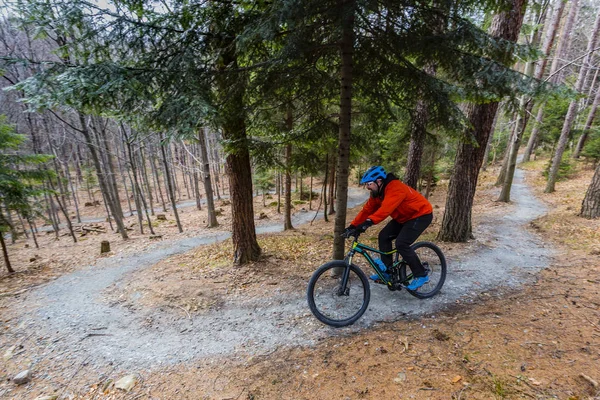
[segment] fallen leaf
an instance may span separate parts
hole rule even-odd
[[[456,376],[452,379],[452,383],[457,383],[462,380],[462,376],[458,375]]]

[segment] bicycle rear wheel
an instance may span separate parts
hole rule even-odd
[[[429,282],[424,285],[420,288],[416,290],[406,290],[412,295],[420,299],[429,298],[438,293],[444,284],[446,277],[446,262],[445,257],[440,248],[431,242],[418,242],[411,246],[415,251],[421,262],[428,272]],[[406,263],[402,263],[400,267],[400,278],[404,283],[412,279],[412,273]]]
[[[366,310],[370,300],[370,287],[366,275],[356,265],[349,265],[343,261],[339,260],[322,265],[314,272],[308,284],[307,293],[307,299],[311,311],[319,321],[334,327],[341,327],[353,324],[361,317]],[[341,268],[342,274],[333,274],[335,268]],[[342,285],[345,279],[346,284]]]

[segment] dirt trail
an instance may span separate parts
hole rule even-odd
[[[475,235],[493,238],[467,254],[448,260],[449,269],[447,281],[441,294],[432,299],[424,301],[416,299],[405,292],[390,293],[384,286],[373,285],[370,307],[362,318],[352,327],[336,330],[323,325],[310,314],[305,299],[305,287],[298,287],[297,293],[285,294],[275,292],[270,297],[235,299],[219,310],[184,318],[168,309],[160,311],[139,311],[104,302],[103,291],[111,285],[116,284],[127,274],[136,273],[172,255],[186,251],[200,245],[229,238],[228,232],[214,233],[210,236],[161,243],[148,252],[128,257],[113,257],[49,283],[26,296],[23,315],[19,319],[20,329],[48,338],[45,353],[34,355],[32,361],[48,357],[60,358],[78,363],[84,361],[97,365],[110,363],[119,368],[137,370],[163,366],[208,356],[251,355],[267,353],[283,346],[312,345],[321,338],[363,330],[378,322],[396,320],[411,315],[434,314],[450,304],[468,301],[483,291],[503,285],[513,287],[529,281],[537,270],[548,266],[551,253],[540,240],[525,229],[524,225],[544,213],[544,208],[523,182],[523,172],[517,169],[513,186],[511,214],[493,217],[479,223]],[[351,207],[364,199],[364,191],[351,195]],[[264,231],[277,231],[277,226],[266,226]],[[301,214],[302,222],[309,220],[308,214]]]

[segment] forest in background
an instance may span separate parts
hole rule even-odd
[[[326,215],[335,214],[335,233],[345,229],[348,182],[369,166],[377,163],[399,174],[405,182],[427,194],[441,178],[450,180],[439,240],[466,241],[471,237],[471,210],[479,172],[490,162],[502,160],[503,168],[496,183],[503,186],[500,201],[510,201],[510,189],[519,151],[525,161],[541,154],[550,155],[546,192],[553,192],[558,179],[566,179],[575,158],[591,163],[597,168],[580,210],[581,217],[594,218],[600,216],[600,134],[594,119],[600,98],[597,51],[600,20],[598,5],[591,1],[493,2],[292,1],[270,2],[144,2],[30,1],[6,2],[0,28],[2,79],[0,135],[0,227],[10,235],[0,235],[6,268],[11,273],[10,243],[49,224],[57,236],[66,229],[75,242],[82,207],[103,207],[111,228],[127,239],[123,215],[137,215],[140,234],[154,235],[151,217],[157,210],[172,210],[180,233],[182,228],[177,211],[182,198],[195,199],[197,208],[206,207],[208,227],[218,225],[214,200],[226,195],[232,206],[233,259],[237,264],[255,260],[261,251],[256,238],[253,196],[274,191],[287,230],[291,228],[292,203],[319,196]],[[300,192],[291,182],[309,177],[319,189]],[[340,259],[344,244],[335,234],[333,255]]]

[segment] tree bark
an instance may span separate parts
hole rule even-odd
[[[207,227],[211,228],[218,226],[218,222],[216,216],[214,201],[214,196],[211,181],[210,164],[206,144],[205,129],[200,129],[198,133],[198,138],[202,161],[202,171],[203,183],[206,196],[207,206]]]
[[[354,25],[356,4],[356,0],[338,0],[339,9],[341,13],[341,35],[340,48],[341,58],[340,107],[337,167],[336,172],[337,178],[336,201],[336,214],[334,228],[333,259],[339,260],[344,258],[344,240],[341,236],[345,228],[347,211],[349,168],[351,124],[352,112],[353,66],[354,44]]]
[[[547,184],[545,189],[545,193],[551,193],[555,191],[555,184],[558,177],[558,173],[564,151],[566,146],[573,122],[577,113],[578,100],[571,100],[565,119],[559,140],[557,145],[548,176]],[[585,56],[581,67],[579,71],[578,78],[575,87],[576,92],[581,92],[588,73],[600,30],[600,12],[597,16],[592,34],[589,40]]]
[[[157,156],[152,146],[151,150],[151,155],[150,160],[151,168],[155,182],[156,187],[158,191],[158,196],[160,199],[163,211],[165,213],[167,209],[163,193],[161,187],[161,183],[159,177],[158,168],[156,164],[156,158]]]
[[[2,248],[3,256],[6,268],[7,268],[8,273],[13,273],[15,272],[13,268],[12,267],[9,257],[6,244],[4,238],[4,232],[0,232],[0,243]]]
[[[284,230],[289,230],[294,229],[291,220],[291,186],[291,163],[292,147],[291,143],[288,143],[285,148],[285,164],[284,187]]]
[[[178,229],[181,234],[183,231],[176,204],[175,193],[169,168],[169,162],[167,158],[167,154],[164,146],[168,146],[168,143],[164,143],[164,139],[161,131],[160,135],[161,147],[160,145],[162,156],[163,166],[165,173],[165,177],[167,184],[168,197],[169,197]]]
[[[560,40],[555,51],[555,55],[549,71],[550,81],[557,84],[557,77],[553,75],[560,65],[560,59],[564,57],[570,39],[570,35],[578,9],[578,0],[576,0],[571,3],[571,8],[568,15],[567,20],[563,29]],[[539,127],[543,120],[545,103],[541,103],[539,107],[532,131],[525,151],[523,157],[523,162],[529,161],[534,150],[537,145],[539,133]],[[549,48],[544,47],[544,54],[548,56],[550,54],[551,44],[556,36],[556,32],[563,14],[566,2],[562,0],[557,0],[556,10],[554,14],[553,21],[549,28],[545,39],[545,43],[551,43]],[[548,57],[544,57],[542,63],[537,67],[544,70],[547,64]],[[536,72],[536,76],[544,76]]]
[[[510,202],[510,195],[516,167],[518,153],[524,132],[528,123],[534,102],[533,98],[523,95],[520,100],[514,132],[512,139],[508,144],[508,157],[506,161],[505,176],[502,182],[502,189],[498,201],[506,202]],[[529,60],[526,64],[524,74],[528,76],[533,76],[539,80],[543,76],[545,65],[541,65],[535,70],[535,63]],[[546,35],[545,43],[543,44],[544,60],[548,54],[554,40],[553,31],[551,36]],[[532,37],[531,44],[536,47],[539,42],[540,36],[539,31],[534,31]],[[540,17],[540,21],[543,21],[545,17],[545,10]],[[538,21],[534,21],[534,25],[539,25]]]
[[[239,265],[258,260],[261,253],[261,249],[257,241],[254,219],[253,194],[250,158],[246,128],[244,100],[246,89],[246,76],[242,73],[235,73],[238,67],[235,40],[236,32],[233,33],[226,28],[221,31],[217,44],[222,53],[217,75],[215,81],[218,99],[221,105],[218,121],[222,129],[223,139],[233,144],[226,157],[226,171],[229,181],[229,187],[232,215],[232,239],[234,250],[234,263]]]
[[[426,105],[423,100],[418,100],[414,113],[411,119],[410,128],[410,141],[407,159],[407,163],[403,182],[414,189],[417,189],[417,185],[421,174],[421,166],[426,136],[426,128],[428,117],[428,110]]]
[[[81,125],[81,131],[84,137],[94,164],[99,184],[105,200],[105,204],[110,210],[110,212],[113,216],[117,225],[117,229],[123,239],[129,239],[123,223],[123,218],[122,211],[120,214],[116,207],[107,184],[105,178],[97,151],[98,146],[93,139],[86,122],[83,114],[79,113],[79,121]]]
[[[464,136],[472,138],[472,141],[464,141],[459,144],[455,160],[455,168],[449,186],[445,210],[440,231],[438,235],[439,240],[455,242],[464,242],[472,237],[472,220],[471,220],[473,201],[476,189],[478,177],[494,118],[498,108],[498,102],[493,102],[481,105],[468,104],[465,113],[473,128]],[[514,42],[516,41],[522,24],[526,0],[513,0],[509,11],[504,11],[498,14],[493,18],[490,32],[492,36]],[[512,54],[506,54],[503,62],[506,66],[512,64]]]
[[[590,219],[596,218],[600,217],[600,163],[596,169],[590,185],[588,188],[582,204],[580,215],[585,218]]]
[[[598,88],[591,108],[582,133],[579,139],[575,150],[572,156],[575,159],[579,158],[581,152],[589,135],[589,132],[596,115],[597,109],[600,102],[600,88]]]
[[[335,171],[336,167],[336,158],[335,153],[331,153],[331,158],[332,160],[330,164],[330,169],[328,175],[328,188],[329,186],[328,194],[329,192],[328,198],[328,202],[329,206],[328,215],[332,215],[336,213],[334,205],[335,203],[335,181],[336,175]]]

